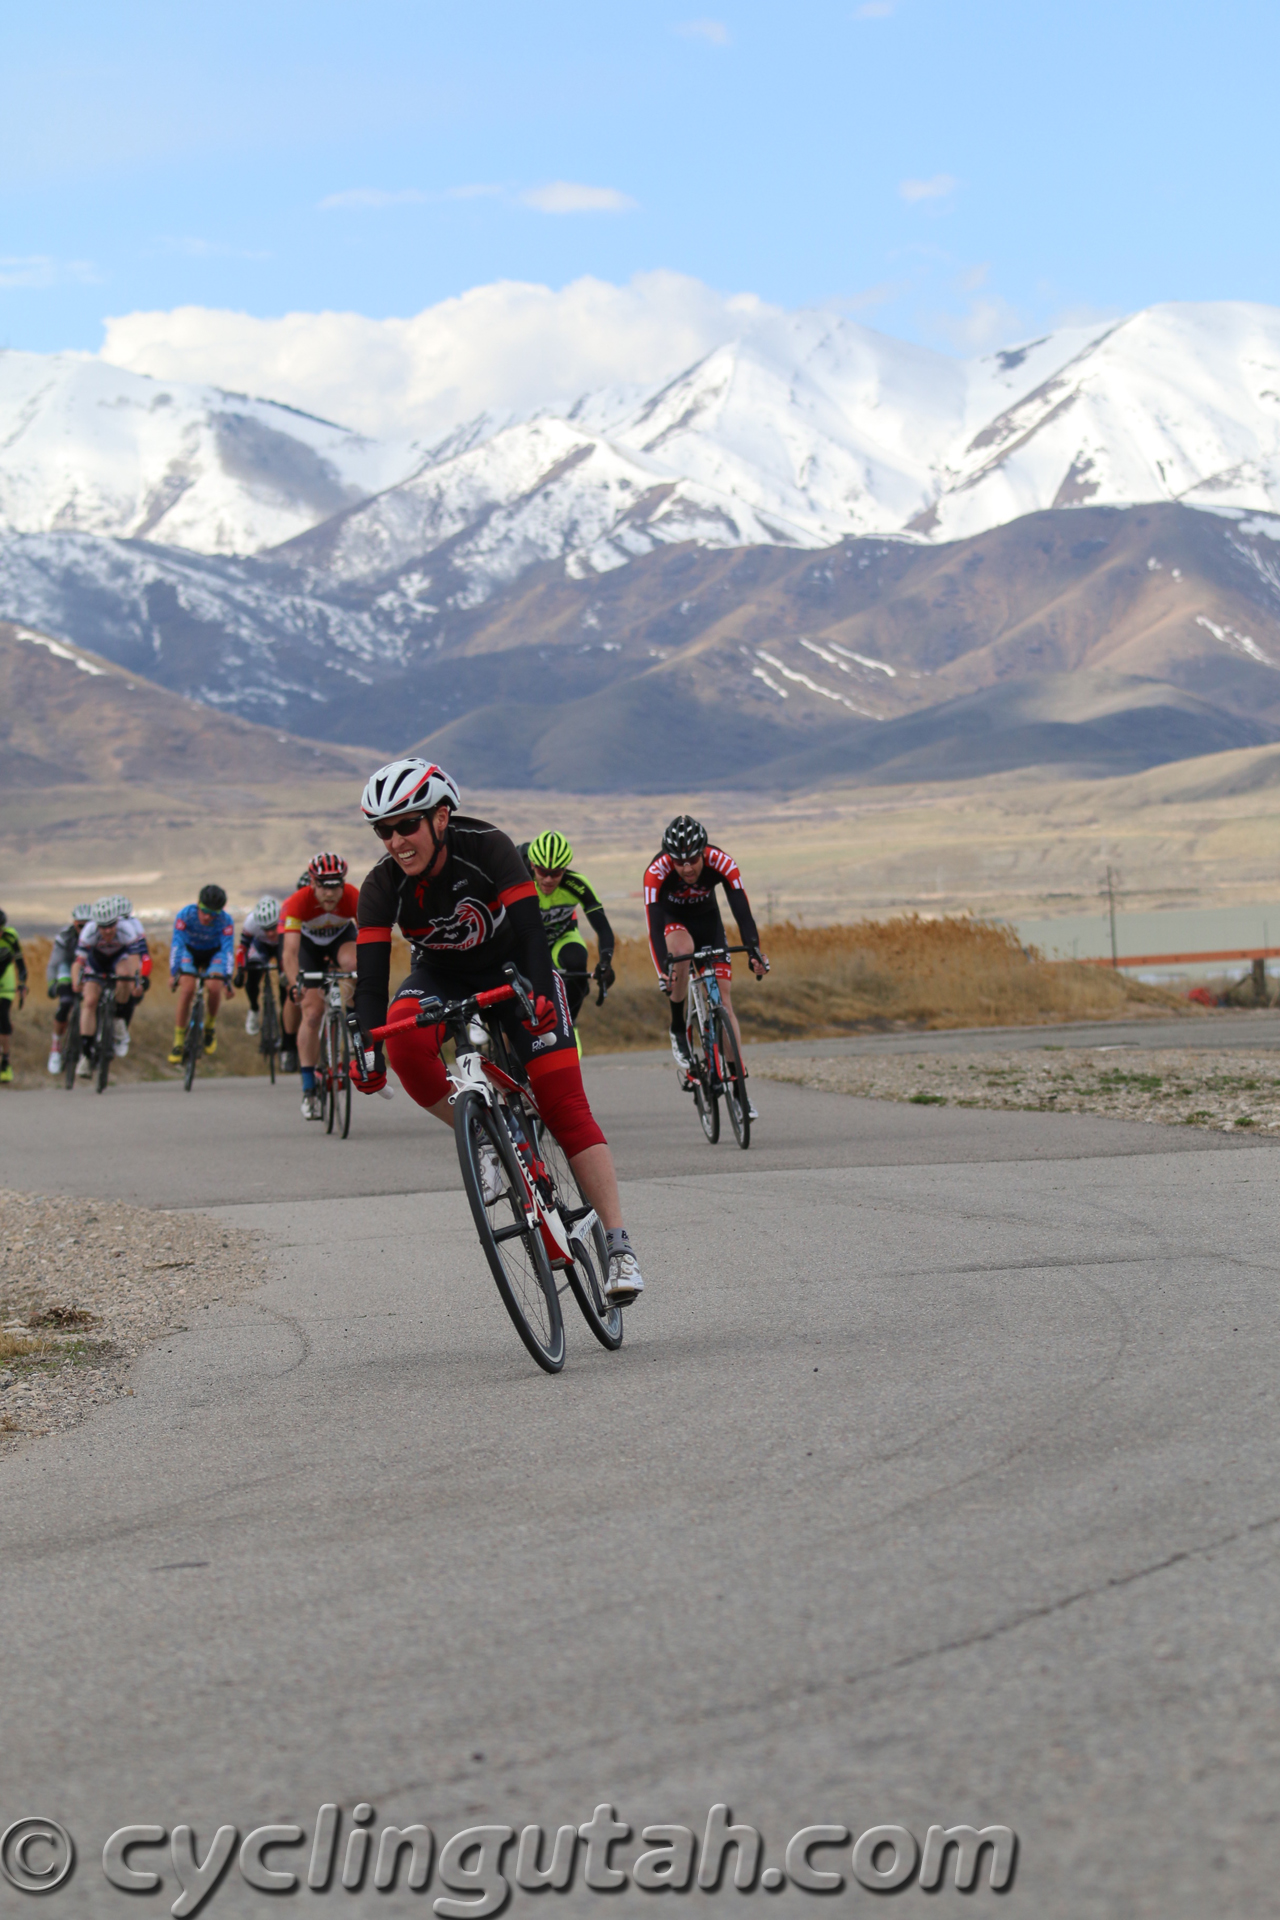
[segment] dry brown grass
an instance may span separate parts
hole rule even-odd
[[[752,979],[741,956],[735,959],[734,1000],[747,1040],[804,1039],[826,1034],[901,1026],[929,1028],[1032,1024],[1117,1017],[1143,1010],[1190,1012],[1186,999],[1100,968],[1048,962],[1025,954],[1009,928],[966,917],[927,919],[908,915],[850,926],[800,928],[787,923],[766,928],[761,936],[773,970],[763,984]],[[590,999],[579,1020],[585,1052],[664,1046],[669,1016],[644,940],[623,940],[615,951],[617,982],[602,1009]],[[173,1002],[167,990],[167,942],[155,941],[153,987],[134,1016],[130,1055],[112,1066],[112,1081],[172,1079],[180,1073],[165,1062],[173,1031]],[[53,1005],[45,996],[43,980],[49,942],[35,938],[25,944],[34,992],[21,1013],[14,1009],[15,1086],[62,1086],[45,1071]],[[240,992],[218,1018],[218,1055],[201,1064],[201,1074],[258,1074],[265,1071],[257,1046],[242,1030],[247,1001]],[[408,947],[397,937],[392,952],[392,986],[409,971]]]
[[[1025,954],[1010,928],[966,917],[928,919],[906,915],[852,926],[798,928],[788,923],[762,930],[762,943],[772,965],[766,982],[756,983],[740,957],[735,960],[734,1001],[746,1039],[779,1040],[898,1026],[930,1028],[1034,1024],[1117,1017],[1143,1010],[1188,1012],[1186,1000],[1105,969],[1046,962],[1036,953]],[[615,958],[618,981],[602,1008],[585,1011],[580,1026],[587,1052],[664,1044],[669,1017],[644,941],[620,942]]]

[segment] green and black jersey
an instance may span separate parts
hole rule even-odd
[[[537,892],[537,902],[554,959],[557,947],[571,939],[581,940],[582,936],[578,926],[577,915],[580,907],[597,935],[601,961],[609,959],[614,951],[615,938],[599,897],[586,879],[572,868],[564,872],[556,889],[549,895]],[[519,846],[519,852],[531,873],[528,842]]]
[[[12,999],[16,996],[19,988],[27,985],[27,967],[19,939],[11,927],[0,928],[0,998]]]

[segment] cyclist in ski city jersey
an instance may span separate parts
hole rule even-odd
[[[347,972],[356,967],[356,927],[357,889],[347,881],[348,863],[340,854],[327,851],[314,856],[307,870],[307,885],[296,890],[280,908],[282,974],[290,990],[283,1014],[286,1035],[295,1036],[302,1081],[301,1115],[309,1121],[323,1119],[323,1103],[315,1087],[315,1069],[319,1053],[325,994],[320,988],[301,988],[298,977],[304,972],[323,972],[330,963]]]
[[[615,982],[612,960],[615,938],[601,902],[588,881],[572,867],[573,850],[564,836],[549,829],[518,849],[534,879],[538,892],[538,904],[551,952],[552,963],[564,976],[571,1018],[575,1023],[589,988],[588,953],[576,918],[580,907],[597,936],[600,956],[593,977],[607,989]]]
[[[415,757],[392,762],[370,776],[361,809],[388,848],[360,887],[356,1013],[366,1044],[374,1053],[369,1078],[354,1068],[353,1084],[371,1094],[386,1084],[381,1044],[373,1048],[367,1034],[390,1020],[399,1030],[386,1038],[386,1057],[410,1097],[452,1128],[448,1080],[440,1055],[444,1028],[415,1026],[420,1000],[458,998],[505,984],[502,966],[511,961],[532,984],[535,1019],[527,1022],[514,1002],[498,1009],[504,1031],[526,1072],[540,1111],[566,1155],[583,1194],[605,1228],[609,1254],[608,1300],[625,1307],[644,1289],[638,1263],[625,1231],[612,1156],[586,1098],[564,983],[553,969],[533,881],[512,839],[491,823],[461,814],[458,788],[443,770]],[[388,1006],[392,931],[398,925],[411,944],[414,965]]]
[[[643,883],[650,949],[659,978],[670,997],[671,1048],[684,1085],[689,1062],[685,1033],[689,969],[688,958],[697,948],[724,945],[723,925],[714,890],[722,887],[746,948],[752,971],[762,980],[769,965],[759,950],[758,932],[736,862],[724,850],[709,843],[704,826],[685,814],[671,821],[664,833],[662,849],[646,870]],[[730,992],[731,963],[727,955],[714,966],[723,1002],[742,1056],[741,1035]],[[759,1118],[752,1102],[749,1117]]]
[[[279,961],[282,936],[280,925],[280,902],[272,895],[263,895],[242,922],[239,942],[234,955],[235,970],[232,981],[236,987],[244,986],[248,1001],[245,1023],[245,1033],[253,1037],[260,1031],[259,996],[263,976],[272,961]]]
[[[182,1064],[184,1035],[195,991],[195,974],[200,971],[206,972],[205,1055],[216,1052],[216,1017],[224,994],[229,1001],[234,995],[234,920],[225,910],[227,894],[223,888],[212,883],[201,890],[197,901],[181,910],[175,919],[169,964],[171,992],[178,991],[174,1040],[167,1060],[174,1065]]]
[[[129,1048],[129,1027],[138,1002],[149,981],[152,964],[142,923],[133,916],[132,902],[125,896],[105,896],[93,903],[89,919],[81,930],[72,966],[72,988],[81,992],[80,1032],[81,1052],[76,1074],[87,1078],[96,1062],[95,1032],[99,997],[105,985],[112,985],[116,1007],[112,1047],[116,1057],[125,1057]],[[119,983],[130,982],[123,1003]]]
[[[27,989],[27,966],[18,937],[7,924],[7,915],[0,909],[0,1084],[12,1083],[13,1075],[10,1060],[11,1013],[12,1001],[16,996],[20,1009],[25,1000]]]
[[[74,1002],[75,990],[72,985],[72,966],[81,931],[92,917],[92,903],[80,903],[73,907],[69,923],[60,930],[52,942],[46,973],[48,997],[58,1002],[54,1016],[47,1070],[56,1075],[62,1069],[65,1038]]]

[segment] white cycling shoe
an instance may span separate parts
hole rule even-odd
[[[302,1116],[309,1121],[321,1121],[323,1117],[323,1103],[320,1095],[313,1092],[303,1094],[301,1105]]]
[[[48,1073],[55,1075],[61,1071],[63,1059],[61,1051],[55,1046],[50,1051],[47,1066]]]
[[[679,1072],[682,1086],[688,1086],[690,1082],[691,1061],[685,1047],[682,1037],[671,1031],[670,1036],[671,1051]]]
[[[128,1026],[122,1019],[116,1019],[114,1023],[113,1042],[113,1050],[116,1058],[123,1058],[128,1055],[130,1043],[130,1034]]]
[[[497,1151],[489,1141],[481,1141],[478,1151],[483,1202],[487,1206],[493,1205],[502,1198],[506,1189],[505,1173]]]
[[[250,1009],[245,1016],[245,1034],[251,1037],[257,1036],[260,1030],[260,1023],[259,1014]]]
[[[748,1099],[748,1118],[753,1121],[758,1120],[760,1116],[753,1100]]]
[[[91,1077],[93,1069],[87,1054],[83,1049],[83,1045],[76,1069],[76,1077],[84,1079]]]
[[[621,1308],[630,1305],[643,1290],[644,1284],[635,1254],[629,1247],[610,1252],[608,1280],[604,1290],[606,1301],[612,1306]]]

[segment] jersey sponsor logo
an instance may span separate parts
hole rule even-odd
[[[412,937],[415,944],[454,951],[468,951],[492,939],[498,922],[486,906],[470,899],[459,902],[453,914],[431,921],[423,928],[414,930]]]

